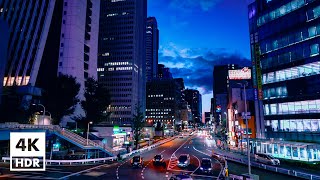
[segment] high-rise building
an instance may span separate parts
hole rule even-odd
[[[147,82],[152,80],[153,79],[157,78],[158,60],[159,40],[159,31],[157,26],[157,22],[155,17],[148,17],[147,20],[146,39],[146,80]]]
[[[180,105],[181,101],[181,85],[178,80],[174,79],[155,79],[147,83],[147,100],[146,119],[148,125],[153,125],[157,122],[161,123],[166,127],[170,128],[175,125],[181,122],[180,120],[181,118],[179,110]]]
[[[202,99],[201,95],[198,90],[190,89],[185,89],[184,92],[185,99],[188,103],[189,104],[193,115],[193,119],[195,123],[201,123],[202,121]]]
[[[1,0],[0,3],[0,17],[9,24],[9,40],[7,54],[8,59],[6,65],[3,86],[10,86],[14,85],[21,86],[29,85],[34,86],[36,81],[45,45],[56,0],[22,1]]]
[[[90,0],[70,0],[64,1],[63,8],[62,23],[61,27],[60,46],[58,72],[59,73],[70,75],[74,76],[81,85],[79,94],[82,99],[84,91],[85,87],[85,82],[87,78],[91,77],[95,79],[97,78],[97,66],[98,42],[99,20],[100,1]]]
[[[229,82],[228,75],[228,71],[231,70],[238,68],[238,65],[234,64],[225,64],[227,65],[222,65],[214,66],[213,75],[213,95],[214,99],[213,106],[213,116],[215,120],[216,123],[220,123],[222,119],[222,115],[226,112],[227,112],[228,98],[228,92]]]
[[[102,0],[100,7],[99,41],[98,62],[98,81],[104,86],[109,89],[111,97],[111,104],[107,110],[112,113],[109,119],[109,123],[129,124],[131,122],[136,110],[136,106],[140,106],[143,112],[145,109],[145,83],[146,73],[145,75],[146,66],[145,57],[146,53],[145,44],[147,9],[147,0]]]
[[[6,67],[7,59],[7,50],[9,34],[9,28],[7,23],[0,18],[0,38],[2,42],[0,44],[0,79],[4,79],[5,65]],[[0,83],[0,103],[1,105],[2,91],[3,86]]]
[[[169,68],[162,64],[158,64],[157,70],[158,72],[158,77],[156,78],[161,79],[172,79],[173,77],[172,78],[172,73],[171,73]]]
[[[267,137],[272,138],[281,138],[287,140],[309,141],[319,142],[320,116],[320,63],[319,58],[320,26],[320,1],[316,0],[287,0],[283,1],[267,0],[257,0],[249,5],[249,22],[251,50],[253,66],[253,70],[254,86],[257,90],[260,101],[256,105],[256,109],[263,109],[262,113],[261,132],[264,133],[265,128]]]

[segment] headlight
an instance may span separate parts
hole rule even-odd
[[[201,170],[204,170],[202,169],[204,168],[200,167]]]
[[[208,170],[212,170],[212,168],[208,168]]]
[[[189,162],[187,161],[183,162],[186,164]]]

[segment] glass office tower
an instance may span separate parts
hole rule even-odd
[[[320,32],[320,1],[316,0],[257,0],[250,4],[248,9],[250,32],[251,51],[253,66],[253,72],[254,84],[259,100],[255,102],[258,109],[263,106],[263,117],[259,119],[264,121],[265,129],[261,129],[270,138],[281,138],[286,140],[316,142],[320,141],[319,137],[320,127],[320,65],[319,54]]]

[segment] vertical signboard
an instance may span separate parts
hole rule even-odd
[[[258,93],[258,97],[261,101],[263,99],[262,84],[261,68],[260,55],[260,48],[258,43],[256,43],[255,46],[254,50],[255,52],[255,59],[256,69],[257,83]]]

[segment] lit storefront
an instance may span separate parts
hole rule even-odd
[[[253,144],[256,153],[262,153],[271,155],[278,158],[288,159],[295,160],[311,162],[320,161],[320,145],[318,144],[306,143],[300,143],[285,141],[260,140],[255,140]]]

